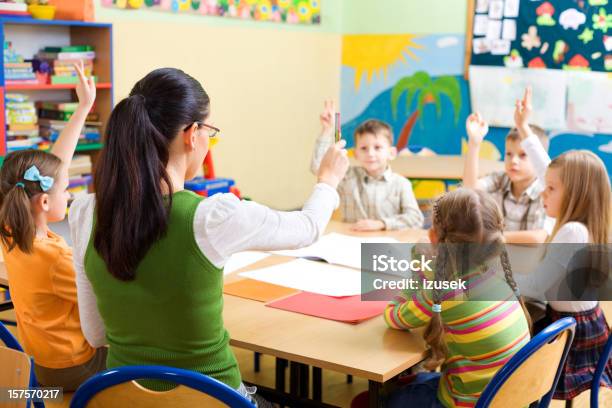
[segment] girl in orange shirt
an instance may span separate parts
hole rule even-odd
[[[50,152],[28,150],[11,153],[6,157],[0,175],[0,242],[4,255],[20,340],[25,351],[34,358],[34,369],[40,385],[64,387],[64,391],[73,391],[84,381],[97,372],[105,369],[106,348],[95,349],[89,345],[82,334],[77,303],[75,276],[72,260],[72,251],[63,239],[48,228],[48,223],[61,221],[65,217],[68,198],[68,169],[86,118],[95,100],[96,90],[93,80],[85,78],[82,64],[75,65],[79,78],[79,83],[75,89],[80,103]]]

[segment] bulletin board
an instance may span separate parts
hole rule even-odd
[[[473,4],[473,13],[468,37],[471,43],[470,65],[561,69],[612,72],[612,1],[604,0],[567,0],[545,1],[521,0],[471,0]]]
[[[470,80],[470,95],[473,109],[481,112],[493,126],[513,127],[512,105],[527,84],[534,88],[534,118],[539,118],[536,123],[549,130],[567,130],[596,133],[612,134],[612,0],[561,0],[553,1],[531,0],[468,0],[468,34],[466,38],[466,74]]]

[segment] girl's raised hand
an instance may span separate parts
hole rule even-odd
[[[89,109],[93,106],[96,96],[96,87],[92,76],[88,78],[85,76],[83,62],[79,60],[79,63],[75,63],[74,66],[78,75],[79,81],[76,87],[76,92],[79,102],[79,104],[84,106]]]

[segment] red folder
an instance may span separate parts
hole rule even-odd
[[[361,295],[341,297],[334,297],[306,292],[301,293],[265,304],[267,306],[308,315],[354,324],[373,318],[382,314],[389,302],[385,301],[361,301]]]

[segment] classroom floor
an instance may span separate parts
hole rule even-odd
[[[368,385],[366,380],[354,377],[352,384],[346,384],[346,375],[324,370],[323,375],[323,396],[324,402],[341,407],[350,407],[351,400],[360,393],[367,390]],[[244,380],[272,388],[274,387],[275,359],[270,356],[261,356],[261,368],[259,373],[255,373],[253,367],[253,352],[234,348],[242,374]],[[600,392],[600,407],[612,407],[612,390],[603,388]],[[585,408],[589,407],[590,392],[586,391],[574,400],[573,408]],[[72,394],[66,394],[63,403],[47,403],[46,406],[50,408],[68,408]],[[609,323],[612,322],[612,302],[602,302],[602,307]],[[0,319],[15,319],[12,311],[0,313]],[[564,408],[566,404],[562,401],[552,401],[551,408]],[[13,327],[9,327],[15,335],[17,334]]]

